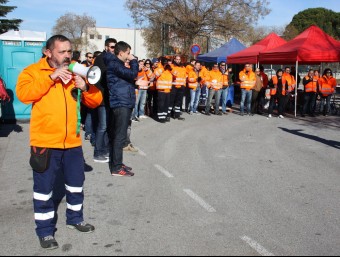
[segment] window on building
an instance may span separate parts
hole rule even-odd
[[[90,34],[90,39],[94,39],[95,37],[95,35],[94,34]]]
[[[98,35],[98,39],[101,40],[102,40],[102,35]]]

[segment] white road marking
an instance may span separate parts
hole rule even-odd
[[[200,197],[192,191],[189,189],[184,189],[185,194],[186,193],[194,200],[199,204],[206,210],[211,213],[213,213],[217,211],[211,206],[207,203]]]
[[[154,165],[154,166],[167,177],[169,178],[173,178],[174,176],[164,168],[161,166],[157,164]]]
[[[266,249],[259,244],[257,242],[246,236],[244,236],[240,238],[244,241],[252,248],[256,251],[262,256],[275,256],[275,255],[266,250]]]
[[[138,151],[138,154],[145,157],[148,155],[140,149],[141,148],[135,147]]]

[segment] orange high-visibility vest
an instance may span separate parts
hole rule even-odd
[[[144,70],[143,70],[139,72],[138,75],[137,80],[144,79],[142,80],[148,81],[148,79]],[[148,88],[148,86],[139,86],[139,90],[147,90]],[[136,93],[138,93],[137,91]]]
[[[314,92],[315,94],[317,91],[318,82],[318,78],[317,76],[313,76],[313,81],[308,83],[309,84],[305,85],[305,92],[308,93]],[[307,80],[311,79],[310,78],[308,75],[304,78]]]
[[[173,78],[173,76],[170,71],[166,70],[168,71],[164,71],[158,79],[156,83],[156,89],[161,92],[168,93],[170,93],[172,88]]]
[[[195,70],[194,70],[189,73],[188,81],[188,85],[190,89],[196,90],[199,85],[199,84],[202,85],[205,83],[204,76],[203,78],[203,73],[204,72],[200,71],[198,76]],[[201,83],[199,83],[198,82],[198,77],[201,77],[202,79]]]
[[[319,79],[319,92],[320,92],[322,96],[327,96],[331,95],[335,93],[335,89],[337,85],[337,82],[335,78],[331,77],[328,80],[327,76],[323,76],[323,77]]]
[[[228,87],[229,85],[229,75],[227,70],[224,74],[222,72],[223,78],[222,83],[223,87]]]
[[[270,89],[270,94],[271,96],[275,96],[277,94],[278,84],[278,78],[277,76],[273,76],[272,79],[274,86],[275,87]],[[286,94],[286,84],[287,82],[285,77],[283,75],[282,77],[282,95],[285,96]]]
[[[248,91],[252,90],[256,83],[256,75],[253,71],[249,71],[248,75],[247,73],[246,75],[246,71],[245,69],[239,73],[239,77],[241,81],[241,89],[246,89]]]
[[[186,86],[187,77],[186,68],[182,67],[174,66],[172,73],[174,77],[173,86],[177,88],[181,88],[182,86]]]
[[[223,74],[218,70],[212,70],[211,72],[210,70],[209,76],[210,78],[208,82],[208,88],[213,89],[216,91],[222,89],[223,83]]]
[[[296,86],[296,84],[295,77],[287,73],[284,73],[283,76],[286,80],[288,83],[288,88],[287,92],[289,93],[294,91]]]

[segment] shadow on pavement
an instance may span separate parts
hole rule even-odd
[[[19,133],[23,132],[23,128],[19,125],[15,124],[0,124],[0,138],[3,137],[7,137],[13,132]]]
[[[306,138],[312,140],[322,143],[331,147],[333,147],[337,149],[340,149],[340,143],[339,141],[329,140],[316,136],[307,134],[306,133],[302,133],[303,130],[300,129],[292,130],[285,128],[280,127],[278,128],[282,130],[285,132],[290,133],[294,135]]]

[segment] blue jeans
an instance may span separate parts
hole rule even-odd
[[[242,89],[242,96],[240,108],[241,113],[244,113],[245,101],[247,101],[247,112],[250,113],[251,113],[251,106],[252,94],[252,90],[246,91],[248,90]]]
[[[109,152],[109,142],[107,129],[108,119],[108,111],[106,107],[104,106],[100,106],[94,110],[97,111],[97,117],[98,121],[97,126],[95,141],[94,153],[94,157],[97,157],[107,155]]]
[[[213,97],[215,96],[215,109],[214,107],[215,114],[217,114],[219,113],[219,109],[221,94],[221,90],[217,90],[211,89],[209,91],[208,100],[206,105],[205,112],[208,113],[210,112],[211,105]]]
[[[191,89],[190,91],[191,97],[190,108],[190,112],[192,112],[196,113],[197,111],[199,100],[200,100],[201,88],[198,86],[196,90]]]
[[[324,114],[329,114],[331,107],[331,101],[332,95],[331,95],[324,97],[325,96],[321,96],[321,105],[320,112]]]
[[[222,112],[225,113],[226,113],[227,104],[227,100],[229,92],[229,86],[228,88],[222,89],[222,94],[221,99],[222,97]]]
[[[138,117],[146,115],[145,114],[145,107],[147,95],[147,90],[139,90],[138,97],[136,103],[136,105],[134,111],[134,117]]]

